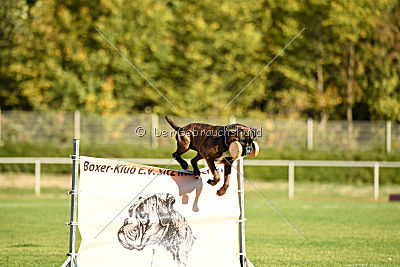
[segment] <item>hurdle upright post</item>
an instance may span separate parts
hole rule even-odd
[[[240,213],[238,222],[239,226],[239,247],[240,263],[242,267],[246,267],[246,259],[245,238],[245,217],[244,196],[244,188],[243,167],[243,158],[238,158],[234,164],[236,163],[238,186],[238,197],[239,201]]]
[[[72,267],[77,267],[76,258],[76,247],[75,249],[76,241],[76,237],[77,215],[77,197],[78,189],[77,191],[78,183],[79,159],[79,139],[73,139],[73,155],[71,155],[72,161],[72,189],[67,193],[71,195],[71,210],[70,221],[65,224],[70,225],[70,231],[69,250],[68,255],[67,253],[68,258],[61,267],[67,266]]]

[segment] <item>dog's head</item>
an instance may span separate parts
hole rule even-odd
[[[242,156],[244,156],[252,152],[253,148],[253,141],[255,141],[257,136],[257,132],[256,129],[244,126],[245,125],[237,124],[231,124],[226,127],[227,134],[227,141],[230,145],[231,142],[237,141],[242,145],[243,149]]]
[[[171,194],[165,193],[161,193],[151,196],[141,197],[129,208],[129,217],[125,220],[123,225],[118,232],[118,238],[120,243],[124,248],[132,250],[134,249],[141,250],[147,245],[153,245],[160,242],[168,230],[168,227],[172,220],[172,206],[175,202],[175,198]]]

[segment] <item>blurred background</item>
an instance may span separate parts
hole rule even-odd
[[[266,166],[245,166],[245,177],[251,181],[286,214],[292,214],[296,224],[317,240],[325,240],[323,246],[319,241],[306,246],[296,241],[273,211],[264,208],[265,204],[251,188],[246,188],[246,209],[249,213],[249,248],[257,266],[294,264],[298,266],[350,264],[355,265],[399,263],[398,244],[398,205],[387,202],[389,194],[400,193],[399,165],[400,155],[400,2],[396,0],[247,0],[162,1],[93,0],[1,0],[0,9],[0,210],[9,220],[1,220],[1,234],[0,266],[61,264],[67,248],[68,232],[62,225],[69,217],[69,198],[65,194],[71,185],[70,159],[73,137],[81,140],[80,155],[109,158],[145,158],[170,159],[176,147],[173,135],[158,136],[161,130],[172,130],[163,117],[168,115],[180,126],[193,122],[206,122],[217,126],[237,122],[256,128],[260,135],[258,139],[261,149],[259,160],[290,160],[370,161],[369,166],[340,168],[331,166],[320,167],[280,165]],[[107,37],[155,86],[171,102],[173,107],[113,49],[94,28]],[[304,31],[230,105],[226,106],[304,26]],[[296,180],[295,193],[288,201],[288,176]],[[138,135],[137,128],[142,127],[146,133]],[[193,158],[195,153],[186,153],[185,159]],[[325,229],[321,236],[314,229]],[[369,259],[365,262],[357,262],[361,258]]]
[[[95,1],[21,0],[5,0],[0,3],[0,106],[0,155],[4,157],[23,156],[66,156],[70,154],[72,138],[81,138],[82,154],[106,157],[156,157],[169,158],[174,149],[174,140],[171,136],[157,137],[158,131],[171,129],[164,120],[164,115],[170,115],[180,126],[194,121],[220,125],[236,122],[257,128],[260,132],[261,158],[270,159],[400,160],[400,154],[400,26],[400,3],[394,0],[372,1],[323,1],[304,0],[230,1],[140,1],[108,0]],[[251,80],[304,26],[306,30],[241,94],[225,110],[225,107]],[[176,108],[171,105],[117,53],[95,29],[96,26],[159,90]],[[367,177],[363,174],[346,175],[343,181],[371,181],[371,171]],[[2,164],[0,168],[5,171],[32,170],[29,166]],[[146,130],[145,136],[138,136],[135,130],[140,126]],[[276,179],[276,175],[258,177],[263,180]],[[389,181],[399,181],[394,172]]]
[[[0,3],[1,20],[0,57],[1,61],[0,78],[0,101],[2,110],[63,111],[67,112],[82,111],[99,114],[144,112],[146,108],[157,114],[170,114],[184,117],[195,114],[199,116],[282,118],[313,118],[318,121],[337,120],[387,120],[398,121],[400,117],[399,75],[400,39],[400,3],[395,0],[369,1],[361,0],[349,1],[277,0],[255,1],[137,1],[111,0],[92,1],[56,0],[5,0]],[[94,30],[95,26],[138,67],[174,105],[174,109]],[[303,27],[307,29],[226,110],[226,105]]]

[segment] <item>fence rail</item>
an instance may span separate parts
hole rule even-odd
[[[289,199],[293,199],[294,195],[294,182],[295,174],[294,170],[296,166],[299,167],[352,167],[356,168],[361,167],[370,167],[374,168],[374,199],[379,201],[379,168],[400,168],[400,162],[376,161],[348,161],[314,160],[244,160],[244,166],[288,166],[288,195]],[[72,158],[50,157],[0,157],[0,164],[35,164],[35,194],[40,197],[40,176],[41,164],[72,164]],[[139,164],[162,165],[166,165],[170,163],[172,159],[148,158],[111,158],[115,160],[138,163]],[[198,164],[205,166],[205,161],[201,160]],[[174,164],[179,165],[175,160]]]
[[[80,113],[54,112],[0,111],[0,142],[22,142],[67,143],[74,138],[79,138],[86,144],[141,144],[150,145],[154,148],[161,146],[169,145],[173,139],[173,132],[171,128],[163,118],[156,114],[116,114],[104,115]],[[256,128],[261,135],[258,139],[260,146],[267,148],[285,149],[285,148],[314,150],[373,150],[400,151],[400,124],[387,121],[355,121],[350,124],[346,121],[333,121],[321,122],[310,119],[306,120],[241,118],[193,118],[173,117],[174,121],[179,125],[185,125],[191,122],[204,122],[215,125],[225,125],[236,122]],[[143,127],[145,135],[139,135],[136,131],[138,127]],[[160,134],[166,131],[167,135]]]

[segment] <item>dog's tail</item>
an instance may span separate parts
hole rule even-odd
[[[167,115],[165,118],[167,121],[171,126],[173,128],[176,130],[179,130],[180,127],[175,124]]]

